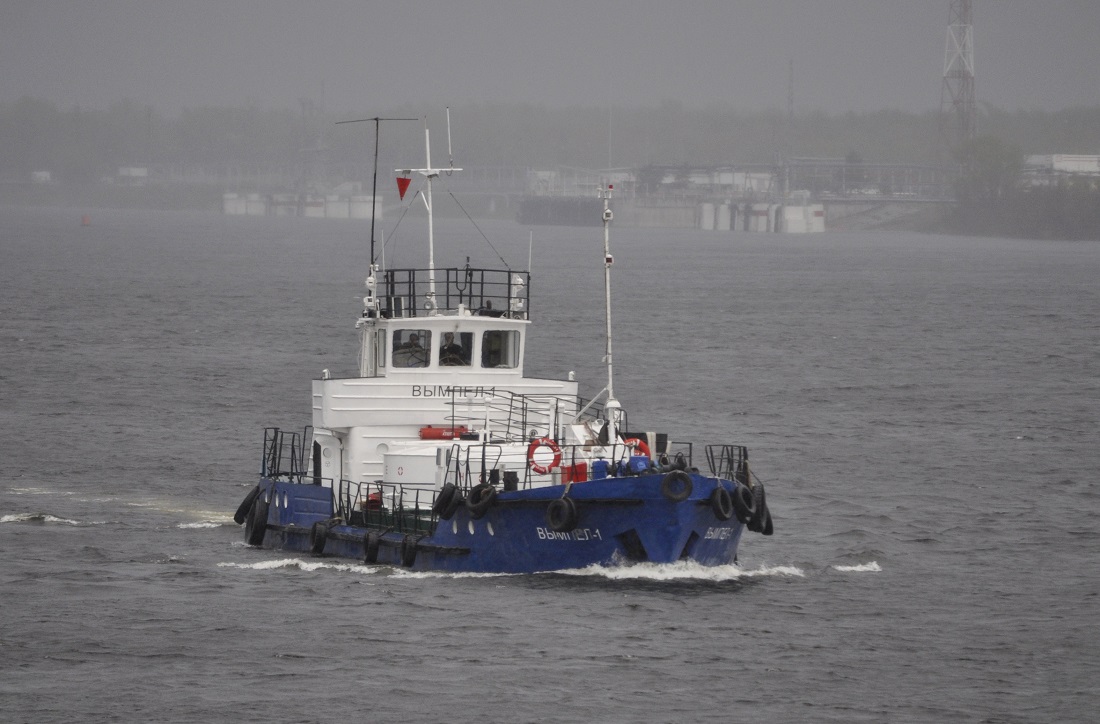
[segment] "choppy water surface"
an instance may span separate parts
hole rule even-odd
[[[309,381],[327,367],[338,375],[354,369],[354,321],[367,261],[365,226],[351,222],[234,218],[176,213],[0,209],[0,415],[4,464],[0,476],[0,717],[5,721],[442,721],[619,722],[660,721],[1013,722],[1090,720],[1100,703],[1098,416],[1100,412],[1100,244],[875,234],[759,235],[618,228],[614,232],[616,390],[637,428],[669,430],[677,439],[748,444],[776,521],[775,537],[746,536],[739,567],[654,566],[522,576],[421,574],[248,548],[230,516],[258,473],[263,425],[299,428],[309,422]],[[560,377],[575,369],[590,395],[602,387],[602,237],[598,229],[535,228],[530,374]],[[498,264],[495,253],[469,224],[444,222],[436,237],[460,241],[443,263]],[[480,227],[514,268],[527,265],[528,228],[486,221]],[[390,265],[418,265],[426,254],[410,213],[385,251]]]

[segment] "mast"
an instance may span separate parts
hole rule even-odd
[[[431,163],[430,140],[429,130],[425,120],[425,154],[426,164],[424,169],[395,169],[400,173],[418,172],[427,179],[427,188],[422,196],[428,215],[429,271],[429,284],[428,301],[430,308],[434,309],[436,289],[435,284],[434,246],[434,223],[432,201],[432,190],[433,180],[438,177],[441,171],[449,173],[463,169],[453,167],[453,159],[449,161],[448,169],[439,169],[433,168]],[[450,151],[450,132],[449,107],[447,111],[448,149]]]
[[[433,181],[439,174],[430,172],[425,174],[427,178],[427,188],[424,200],[428,214],[429,271],[429,298],[434,302],[436,290],[435,283],[434,248],[434,228],[432,198]],[[426,168],[431,170],[429,130],[425,122],[425,148]]]
[[[604,409],[608,412],[609,436],[612,440],[617,433],[621,407],[614,396],[613,384],[612,338],[611,315],[611,289],[610,272],[613,262],[613,258],[610,252],[609,227],[614,215],[609,206],[613,185],[609,184],[606,190],[601,193],[604,208],[602,214],[604,234],[605,294],[606,340],[606,353],[605,357],[608,379],[606,390],[608,394]]]

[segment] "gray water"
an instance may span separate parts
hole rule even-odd
[[[356,318],[367,261],[365,224],[345,221],[231,218],[189,213],[0,209],[0,721],[847,722],[1040,722],[1093,720],[1100,702],[1098,417],[1100,413],[1100,245],[877,233],[792,236],[617,228],[613,231],[616,389],[635,428],[665,430],[679,440],[746,443],[768,491],[776,535],[746,535],[739,568],[656,566],[519,576],[431,575],[248,548],[230,516],[258,473],[263,425],[299,428],[309,423],[309,379],[354,370]],[[602,235],[599,229],[535,228],[528,374],[560,378],[575,369],[588,395],[603,387]],[[495,247],[514,268],[527,266],[529,230],[508,222],[479,222],[492,247],[468,223],[444,222],[436,229],[444,262],[497,266]],[[386,219],[388,265],[422,264],[421,222],[410,214],[394,232]]]

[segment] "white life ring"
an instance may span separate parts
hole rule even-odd
[[[531,441],[527,451],[527,457],[529,466],[532,472],[542,475],[549,473],[551,469],[560,465],[561,461],[561,449],[553,439],[548,437],[542,437]],[[544,447],[548,448],[552,451],[553,457],[549,465],[545,465],[536,461],[535,455],[538,450]]]
[[[633,450],[634,454],[639,455],[643,455],[646,457],[652,457],[647,442],[639,438],[628,438],[624,440],[624,444]]]

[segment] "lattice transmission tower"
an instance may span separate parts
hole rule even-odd
[[[943,82],[941,89],[941,125],[943,138],[949,152],[962,146],[973,138],[976,132],[972,8],[972,0],[951,0],[947,33]]]

